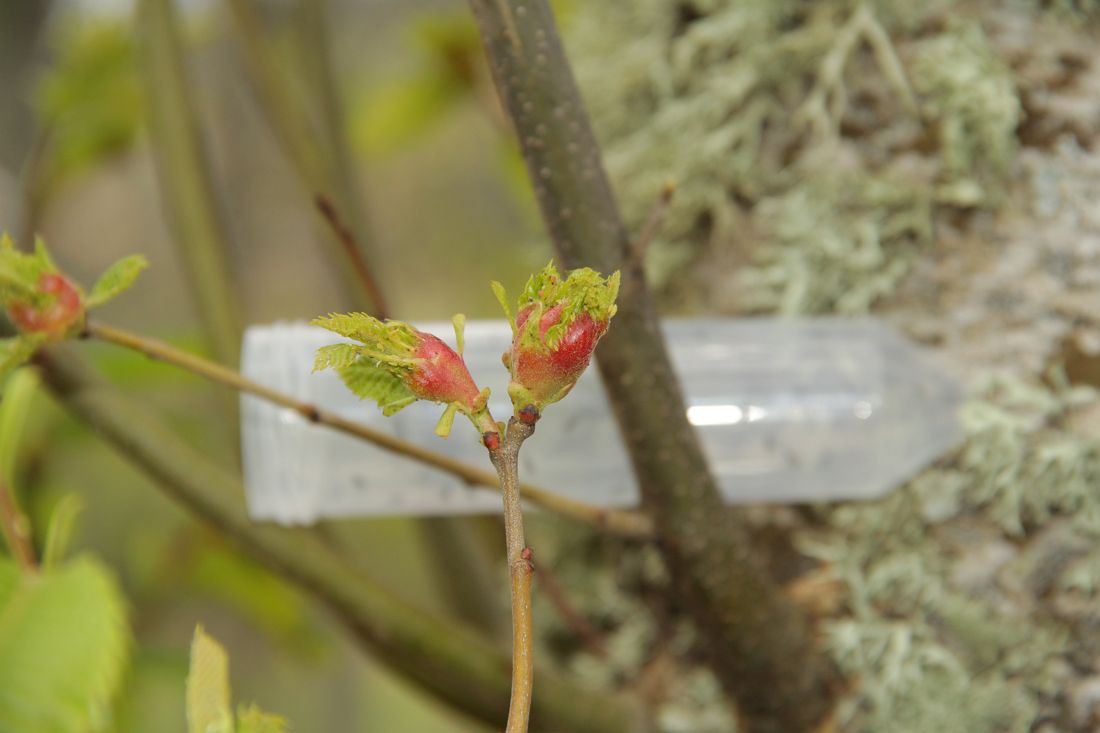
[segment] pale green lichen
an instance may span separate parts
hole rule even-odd
[[[926,115],[936,124],[942,167],[941,195],[954,203],[966,205],[983,203],[986,189],[981,182],[998,182],[1008,173],[1016,152],[1015,131],[1020,121],[1021,111],[1014,80],[1006,62],[998,56],[978,24],[952,22],[946,32],[916,44],[912,73],[914,85],[924,101]]]
[[[1077,423],[1081,415],[1100,414],[1100,396],[1038,369],[1053,360],[1048,347],[1071,320],[1053,309],[1027,251],[1041,246],[1024,226],[966,251],[994,261],[971,272],[935,271],[946,243],[961,248],[989,233],[972,225],[980,208],[1032,226],[1026,206],[1006,209],[1034,194],[1020,174],[1021,90],[1037,91],[1018,32],[1060,23],[1066,12],[1090,13],[1096,2],[1024,0],[1006,5],[960,0],[933,2],[638,0],[579,5],[568,41],[627,220],[636,228],[646,221],[668,178],[677,181],[677,194],[646,262],[655,283],[666,287],[682,274],[693,304],[706,308],[792,313],[860,313],[895,294],[907,276],[967,297],[938,299],[906,289],[914,326],[927,321],[951,324],[943,342],[965,360],[974,341],[982,342],[971,370],[991,369],[1012,358],[1017,377],[991,376],[976,384],[961,417],[967,438],[955,453],[880,501],[819,508],[817,528],[795,530],[804,552],[823,561],[845,590],[842,613],[821,623],[827,650],[853,683],[841,702],[840,729],[870,733],[1033,731],[1042,719],[1064,731],[1090,729],[1072,719],[1068,700],[1078,680],[1097,673],[1100,641],[1100,439]],[[1012,293],[1034,289],[1035,309],[1017,318],[1012,344],[998,331],[1009,317],[992,296],[1000,281]],[[1082,204],[1061,230],[1035,226],[1061,242],[1088,241],[1089,206]],[[684,699],[665,702],[669,725],[706,726],[704,715],[680,720]],[[936,261],[928,257],[939,229],[962,235],[940,241]],[[714,699],[694,702],[709,712],[721,698],[713,689]],[[1094,283],[1094,268],[1081,267],[1079,277]],[[1058,180],[1058,197],[1072,189]]]
[[[763,219],[771,222],[770,233],[774,246],[763,247],[756,253],[755,266],[737,276],[744,309],[774,311],[787,314],[833,312],[846,314],[866,312],[875,300],[892,292],[906,273],[919,249],[931,240],[931,203],[926,190],[884,179],[858,176],[850,178],[812,178],[782,195],[763,200],[758,208]]]
[[[908,260],[891,254],[927,244],[930,237],[913,237],[914,226],[895,226],[899,217],[926,232],[931,229],[929,202],[971,206],[994,202],[1013,160],[1020,103],[1009,68],[993,51],[978,23],[948,23],[947,18],[970,3],[903,3],[832,0],[809,4],[795,1],[707,2],[643,0],[630,3],[587,3],[580,6],[569,35],[572,54],[628,223],[640,228],[669,178],[677,182],[677,192],[647,262],[652,280],[662,287],[694,261],[704,269],[731,256],[746,281],[764,282],[734,304],[739,310],[776,309],[793,312],[862,311],[896,288]],[[858,193],[887,183],[913,195],[879,203]],[[884,253],[877,266],[868,264],[868,240]],[[823,228],[830,240],[826,269],[820,270]],[[714,307],[696,283],[692,284],[693,300]],[[837,277],[837,270],[864,273],[866,277]],[[841,196],[852,205],[838,209],[833,205]],[[803,283],[792,290],[785,275]],[[843,192],[834,191],[837,177],[843,178]]]
[[[1029,729],[1041,709],[1051,704],[1066,681],[1067,658],[1073,647],[1069,631],[1053,616],[1026,611],[1035,601],[1009,601],[1024,591],[1033,566],[1049,561],[1019,561],[1013,541],[1027,530],[1059,516],[1066,524],[1066,534],[1090,547],[1100,535],[1100,493],[1095,490],[1100,464],[1100,443],[1093,437],[1053,428],[1076,410],[1100,404],[1095,390],[1058,388],[992,376],[964,410],[965,443],[955,457],[879,502],[843,506],[827,512],[832,531],[805,544],[804,551],[826,562],[848,591],[849,616],[826,625],[827,646],[841,669],[861,682],[844,706],[845,722],[856,730],[922,733],[935,730],[974,733]],[[1094,595],[1100,579],[1091,560],[1057,569],[1051,585]],[[1005,547],[1006,558],[968,564],[977,570],[961,571],[969,548]],[[1024,552],[1039,541],[1029,537]]]

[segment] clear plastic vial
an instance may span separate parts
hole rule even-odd
[[[688,405],[687,417],[697,430],[725,498],[731,502],[809,502],[877,497],[899,484],[960,439],[956,416],[962,390],[913,345],[876,319],[669,319],[663,326]],[[246,395],[242,397],[242,434],[245,480],[252,517],[286,523],[308,523],[320,518],[345,516],[483,513],[501,510],[497,492],[470,487],[448,474],[304,420],[298,414]],[[241,371],[250,378],[376,428],[475,465],[490,465],[476,434],[460,415],[449,440],[440,439],[432,432],[443,406],[419,402],[386,419],[374,403],[356,399],[332,372],[311,373],[315,349],[339,338],[327,331],[300,323],[249,327],[244,340]],[[632,506],[638,504],[637,484],[595,367],[588,370],[565,400],[550,406],[520,456],[523,479],[588,502],[608,506]],[[499,359],[510,342],[510,328],[504,320],[467,323],[465,357],[476,382],[492,389],[491,412],[502,420],[512,412],[506,389],[508,376]],[[416,325],[453,343],[449,322]]]

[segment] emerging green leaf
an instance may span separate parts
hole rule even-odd
[[[91,292],[86,301],[86,308],[96,307],[112,299],[130,287],[141,272],[148,267],[148,262],[143,255],[131,255],[116,262],[103,273],[93,287]]]
[[[24,434],[32,400],[38,387],[38,378],[32,369],[21,369],[14,372],[4,385],[3,398],[0,402],[0,473],[1,489],[15,487],[15,469],[17,462],[17,451],[21,436]]]
[[[408,359],[419,342],[416,330],[405,323],[398,321],[381,321],[365,313],[354,312],[346,314],[332,314],[314,319],[311,323],[363,344],[381,360],[383,356],[398,359]]]
[[[39,733],[70,733],[74,731],[103,731],[108,723],[110,702],[119,688],[128,655],[129,639],[123,598],[110,572],[94,558],[80,557],[55,570],[34,575],[20,575],[9,560],[0,560],[0,730]]]
[[[238,719],[235,725],[231,704],[228,656],[223,647],[199,626],[195,632],[191,653],[191,664],[187,684],[187,716],[189,733],[286,733],[288,727],[286,721],[278,716],[265,713],[254,705],[242,706],[238,712]]]
[[[387,368],[373,363],[367,358],[338,369],[337,372],[348,388],[361,399],[371,399],[377,402],[386,416],[394,414],[417,400],[404,381]]]
[[[56,271],[43,247],[38,247],[35,255],[26,254],[17,250],[11,237],[6,233],[0,237],[0,301],[6,306],[11,300],[22,299],[37,303],[41,297],[37,288],[42,275]]]
[[[459,356],[462,356],[464,351],[464,331],[466,322],[466,318],[464,314],[459,313],[452,316],[452,324],[454,329],[456,340],[456,350]]]
[[[76,520],[84,509],[84,503],[80,496],[75,494],[66,494],[53,508],[48,524],[41,563],[43,568],[48,570],[61,563],[68,549],[72,536]]]
[[[542,322],[527,320],[525,344],[554,348],[562,340],[567,330],[582,314],[586,314],[595,321],[606,323],[617,311],[616,301],[620,282],[620,275],[618,271],[606,278],[590,268],[580,268],[568,272],[565,278],[561,277],[552,260],[544,269],[530,277],[520,298],[519,311],[529,311],[534,307],[540,316],[558,308],[552,323],[547,326]]]
[[[186,707],[189,733],[234,733],[228,666],[228,656],[223,647],[199,626],[195,632],[192,644],[190,668],[187,681]]]
[[[61,181],[83,172],[98,162],[129,147],[140,130],[143,106],[139,72],[134,62],[134,35],[125,21],[92,21],[59,25],[61,31],[49,56],[57,61],[41,78],[34,95],[34,105],[41,127],[50,131],[43,175],[46,186],[55,186]]]
[[[419,399],[427,400],[455,406],[443,419],[437,432],[448,433],[455,409],[477,421],[475,415],[484,411],[487,397],[476,386],[461,355],[437,337],[399,321],[382,321],[363,313],[335,314],[316,319],[312,323],[359,342],[360,345],[339,344],[322,347],[317,354],[314,369],[335,368],[348,387],[361,398],[370,398],[377,401],[388,416]],[[460,352],[463,344],[464,315],[456,315],[453,321]]]
[[[497,281],[492,281],[490,284],[491,289],[502,308],[506,317],[514,331],[515,327],[515,323],[508,299],[506,291],[503,285]]]
[[[459,406],[455,403],[450,403],[447,406],[436,425],[434,432],[440,437],[447,438],[452,430],[454,419]]]
[[[326,369],[340,369],[351,365],[358,361],[363,355],[363,348],[354,345],[341,343],[323,346],[318,349],[314,362],[313,371],[320,371]]]

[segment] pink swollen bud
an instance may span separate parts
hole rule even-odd
[[[512,355],[513,381],[523,385],[530,393],[531,403],[535,408],[556,401],[564,396],[588,366],[596,344],[608,327],[608,320],[596,321],[588,313],[581,313],[566,329],[559,341],[552,348],[546,344],[546,332],[550,327],[558,324],[563,307],[559,305],[544,313],[539,322],[539,344],[525,345],[522,338],[523,326],[532,309],[525,309],[517,315],[517,333],[513,340]],[[517,407],[521,412],[527,405]]]
[[[519,419],[533,425],[544,407],[563,398],[571,389],[588,365],[597,342],[605,332],[614,313],[619,280],[617,272],[606,278],[587,268],[572,271],[563,280],[552,263],[528,281],[515,318],[512,345],[504,360],[511,372],[509,393]],[[504,300],[503,289],[497,284],[498,297]]]
[[[448,404],[457,403],[471,411],[476,409],[480,393],[462,357],[444,342],[433,335],[416,331],[419,342],[411,355],[418,361],[405,376],[405,383],[413,394],[419,398]]]
[[[79,292],[69,280],[59,273],[44,273],[37,283],[37,292],[45,296],[39,304],[17,301],[8,305],[8,313],[13,323],[24,333],[42,333],[53,339],[60,339],[79,322],[83,314],[83,306]]]

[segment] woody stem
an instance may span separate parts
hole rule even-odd
[[[513,662],[511,697],[506,733],[527,733],[533,689],[533,638],[531,608],[532,565],[530,548],[526,546],[518,478],[518,455],[523,442],[534,433],[534,425],[525,423],[513,417],[509,422],[504,440],[498,448],[490,450],[490,458],[499,475],[503,498],[507,556],[509,568],[512,606]]]

